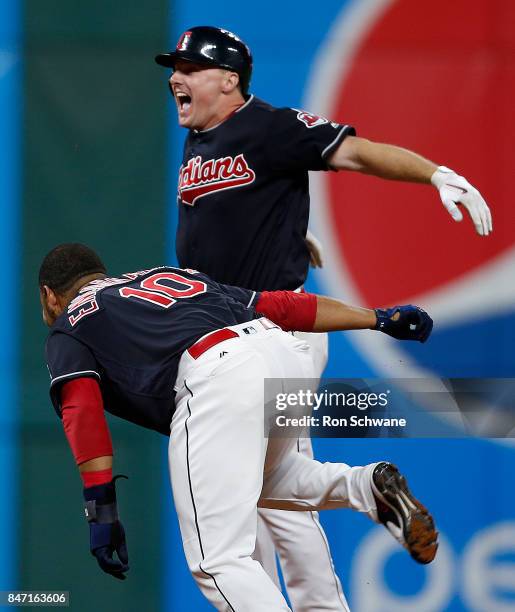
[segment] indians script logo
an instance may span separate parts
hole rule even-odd
[[[243,186],[252,183],[255,179],[255,173],[249,166],[243,154],[233,157],[229,156],[217,159],[213,159],[203,162],[200,156],[190,159],[186,165],[181,167],[179,174],[178,197],[184,204],[194,205],[197,199],[215,192]]]

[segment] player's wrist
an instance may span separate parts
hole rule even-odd
[[[98,470],[93,470],[81,472],[81,477],[85,488],[106,484],[112,481],[113,476],[111,467],[107,468]]]
[[[122,478],[127,479],[128,477],[124,475],[117,475],[109,481],[104,483],[90,486],[85,486],[83,489],[83,496],[86,503],[93,502],[100,505],[109,504],[116,504],[116,491],[115,484],[117,479]]]
[[[391,314],[388,309],[375,308],[374,312],[376,320],[374,327],[372,329],[379,331],[385,332],[385,331],[390,325],[390,318]]]
[[[372,330],[377,330],[378,320],[378,316],[376,310],[378,309],[371,309],[370,312],[369,316],[370,320],[370,324],[366,328]]]
[[[445,166],[438,166],[432,175],[430,181],[433,186],[438,190],[444,185],[451,175],[456,175],[455,171],[454,171],[449,168]]]
[[[126,475],[117,475],[108,482],[102,484],[84,487],[83,491],[85,516],[89,524],[113,524],[119,520],[117,506],[116,485],[116,480],[120,478],[128,479]]]

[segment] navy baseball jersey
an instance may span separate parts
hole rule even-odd
[[[276,108],[252,96],[248,101],[227,119],[216,127],[203,131],[190,130],[186,140],[178,187],[179,218],[176,247],[179,266],[200,269],[219,282],[258,290],[295,289],[304,283],[308,272],[309,254],[305,241],[309,215],[309,185],[308,170],[328,170],[327,159],[347,135],[355,135],[355,129],[306,112],[288,108]]]
[[[142,426],[168,434],[174,407],[174,389],[179,361],[183,352],[204,334],[223,327],[246,322],[255,318],[254,305],[259,295],[252,291],[218,284],[205,275],[195,271],[169,267],[161,267],[94,281],[84,287],[52,326],[46,345],[46,356],[51,378],[50,394],[56,411],[60,415],[60,388],[64,382],[81,377],[93,377],[99,380],[106,411]]]

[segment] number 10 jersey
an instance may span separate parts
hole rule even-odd
[[[99,381],[106,411],[142,426],[168,434],[174,407],[174,388],[179,360],[183,352],[204,334],[220,328],[246,322],[255,318],[254,306],[258,297],[255,291],[219,284],[200,272],[170,267],[160,267],[154,269],[125,274],[118,278],[107,278],[96,280],[84,286],[68,307],[51,327],[46,346],[46,357],[51,379],[50,395],[56,411],[60,416],[60,389],[64,383],[74,378],[93,377]]]

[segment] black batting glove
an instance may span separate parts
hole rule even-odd
[[[102,570],[116,578],[122,580],[126,579],[125,572],[129,571],[127,547],[124,528],[118,517],[115,484],[116,479],[124,476],[116,476],[110,483],[84,488],[85,512],[90,528],[90,549]],[[115,551],[119,559],[112,558]]]
[[[374,330],[375,329],[400,340],[414,340],[424,343],[429,337],[433,327],[433,321],[426,311],[416,306],[410,305],[402,305],[387,309],[375,309],[377,320]]]

